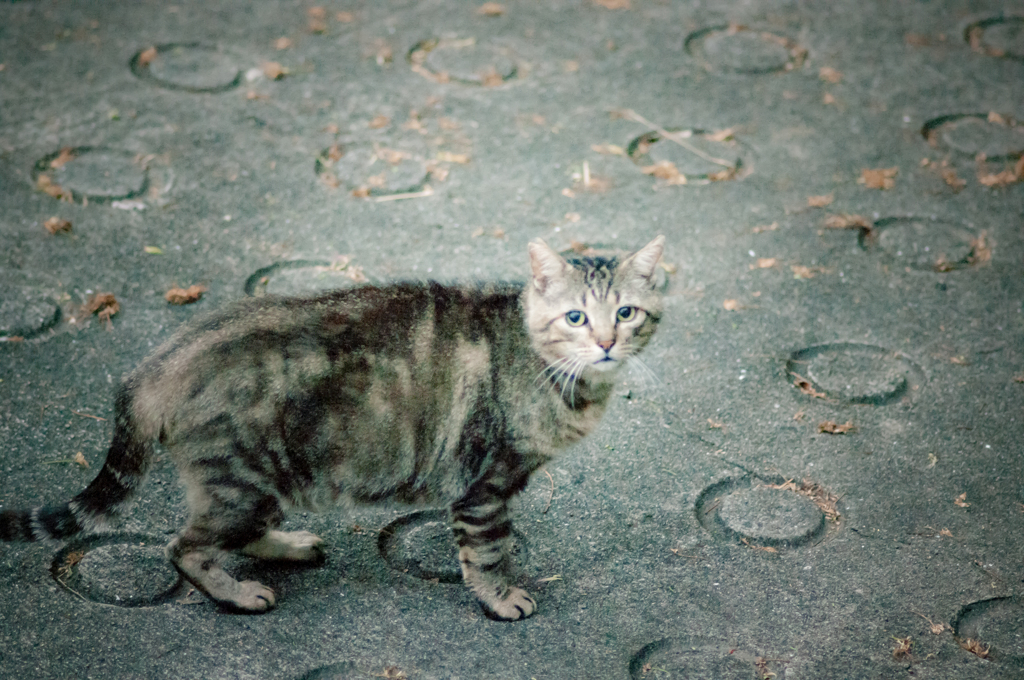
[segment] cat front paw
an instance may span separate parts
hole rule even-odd
[[[273,590],[255,581],[239,582],[231,600],[221,600],[220,604],[230,610],[240,613],[258,614],[266,612],[275,607],[276,603],[276,597]]]
[[[508,621],[520,620],[531,616],[535,611],[537,606],[535,600],[523,589],[512,587],[504,591],[498,591],[493,597],[487,598],[480,597],[481,606],[485,614],[493,620]]]

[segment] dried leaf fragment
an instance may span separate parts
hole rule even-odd
[[[834,192],[827,195],[807,196],[807,203],[809,207],[820,208],[830,205],[834,200]]]
[[[36,187],[48,195],[64,202],[73,202],[73,193],[69,190],[64,188],[53,182],[49,175],[42,173],[37,176]]]
[[[407,676],[405,672],[401,670],[396,666],[388,666],[383,669],[382,674],[376,674],[375,677],[385,678],[385,680],[406,680]]]
[[[591,145],[591,149],[596,152],[603,155],[609,155],[626,156],[626,151],[622,147],[612,144],[597,144]]]
[[[687,179],[685,175],[680,172],[675,164],[668,160],[662,160],[653,165],[642,167],[641,171],[645,174],[651,175],[658,179],[664,180],[667,185],[683,185],[687,184]]]
[[[820,433],[839,434],[845,434],[854,430],[855,427],[851,420],[843,424],[838,424],[834,421],[829,420],[818,423],[818,430]]]
[[[266,78],[270,80],[277,80],[283,78],[289,71],[278,62],[274,61],[267,61],[262,63],[260,68]]]
[[[81,468],[89,468],[89,464],[83,453],[80,451],[75,454],[73,459],[74,463],[78,464]]]
[[[978,237],[971,241],[971,250],[967,257],[968,264],[975,265],[986,263],[990,261],[992,256],[992,251],[987,239],[987,231],[983,230]]]
[[[60,151],[58,155],[49,162],[49,167],[52,169],[57,169],[62,167],[77,156],[75,149],[71,147],[63,147]]]
[[[779,225],[777,221],[767,225],[760,225],[756,226],[752,229],[752,233],[757,234],[770,231],[776,231],[779,229]]]
[[[476,13],[482,16],[494,17],[503,15],[505,12],[505,7],[499,3],[495,2],[486,2],[476,9]]]
[[[772,268],[778,266],[779,262],[777,258],[758,258],[755,264],[751,265],[749,269],[763,269]]]
[[[460,164],[467,164],[472,160],[468,154],[463,154],[444,151],[440,151],[436,154],[439,161]]]
[[[958,507],[965,508],[970,507],[971,503],[966,502],[967,493],[965,492],[956,497],[954,504]]]
[[[828,398],[825,393],[817,391],[809,380],[797,374],[791,373],[794,380],[793,384],[804,394],[815,398]]]
[[[885,190],[895,187],[895,178],[898,173],[898,167],[890,168],[868,169],[862,169],[860,178],[856,181],[861,184],[864,184],[867,188]]]
[[[109,323],[112,316],[116,315],[119,311],[120,307],[114,295],[109,293],[93,294],[87,301],[85,307],[86,314],[96,314],[98,318]]]
[[[994,173],[988,172],[983,159],[979,159],[978,176],[978,180],[982,185],[990,187],[1002,187],[1020,181],[1024,181],[1024,155],[1016,163],[1012,169],[1008,169],[998,173]]]
[[[140,53],[138,57],[138,65],[141,67],[146,67],[158,56],[158,52],[156,46],[151,46]]]
[[[791,265],[790,267],[795,279],[813,279],[817,274],[825,272],[825,268],[819,266],[811,267],[800,265]]]
[[[819,78],[824,81],[835,84],[841,82],[843,79],[843,74],[834,68],[825,66],[819,69]]]
[[[872,226],[871,222],[861,215],[853,214],[830,214],[825,218],[824,227],[831,229],[865,229],[870,230]]]
[[[165,293],[165,298],[170,304],[179,305],[191,304],[199,300],[207,289],[206,287],[199,284],[195,284],[186,289],[177,287],[173,287]]]
[[[45,221],[43,226],[50,234],[67,233],[71,233],[72,229],[72,223],[68,220],[53,216]]]
[[[900,659],[909,658],[911,655],[912,640],[909,636],[904,638],[893,638],[896,642],[896,646],[892,652],[893,659]]]
[[[991,649],[991,647],[974,638],[967,638],[958,640],[958,644],[967,651],[983,659],[988,659]]]
[[[293,47],[293,42],[290,38],[286,37],[280,37],[274,41],[273,45],[276,50],[280,51],[288,49]]]
[[[728,311],[737,311],[743,308],[739,301],[735,299],[725,299],[723,302],[723,308]]]

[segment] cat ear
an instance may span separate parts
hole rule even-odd
[[[538,238],[529,243],[528,247],[531,263],[533,285],[541,292],[546,291],[552,283],[562,279],[569,265],[559,254],[552,249],[542,240]]]
[[[653,277],[657,265],[663,254],[665,239],[664,235],[659,235],[649,243],[624,261],[620,267],[620,271],[627,271],[629,275],[647,280],[649,284],[653,286]]]

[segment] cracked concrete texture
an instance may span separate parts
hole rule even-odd
[[[84,487],[101,463],[110,432],[113,383],[187,318],[242,295],[308,290],[399,278],[516,278],[526,275],[526,242],[539,235],[559,249],[582,245],[627,249],[666,234],[666,318],[644,358],[654,375],[628,374],[599,432],[536,476],[516,508],[519,559],[540,611],[519,624],[489,622],[454,576],[454,556],[436,513],[382,509],[290,517],[289,527],[317,532],[331,545],[322,569],[291,569],[237,559],[231,569],[276,588],[281,605],[264,617],[229,616],[180,586],[157,549],[183,521],[184,503],[169,464],[158,463],[128,522],[113,535],[60,545],[0,545],[0,677],[414,678],[1018,678],[1024,671],[1024,426],[1024,177],[1024,13],[1001,1],[676,2],[669,0],[507,0],[485,12],[479,2],[93,2],[27,0],[0,3],[0,442],[0,505],[6,508],[66,499]],[[107,323],[83,308],[96,293],[113,293],[120,307]],[[207,289],[195,305],[170,306],[164,293],[197,284]],[[71,232],[50,233],[46,221],[70,220]]]

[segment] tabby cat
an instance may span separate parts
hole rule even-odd
[[[659,321],[663,303],[654,281],[665,238],[660,236],[626,259],[592,257],[563,258],[539,239],[528,244],[532,275],[528,284],[489,284],[459,287],[430,282],[358,287],[304,297],[245,298],[185,326],[122,381],[116,395],[113,440],[103,468],[87,488],[66,504],[0,513],[0,540],[13,541],[60,539],[97,529],[119,515],[140,486],[151,463],[154,439],[166,447],[185,487],[190,519],[165,552],[185,579],[223,607],[241,612],[261,612],[275,606],[275,592],[255,581],[237,582],[220,565],[227,550],[263,559],[313,561],[323,558],[322,539],[306,531],[277,531],[286,507],[321,509],[335,504],[393,502],[448,506],[464,580],[492,619],[514,620],[532,615],[537,605],[527,592],[514,586],[509,544],[512,529],[508,504],[536,469],[594,429],[606,408],[617,370],[648,343]]]

